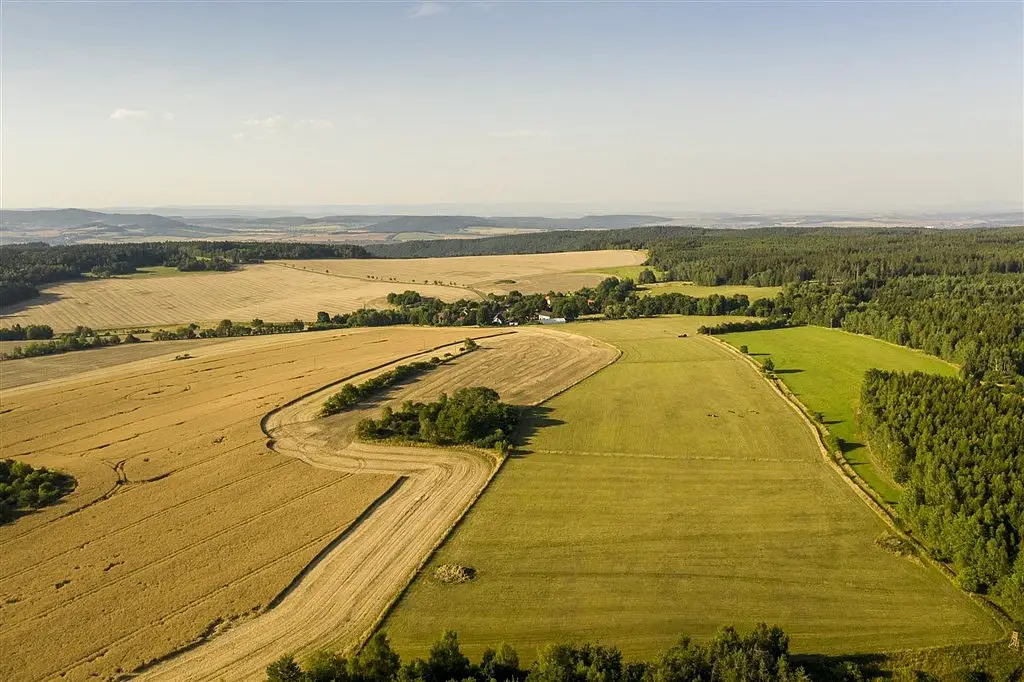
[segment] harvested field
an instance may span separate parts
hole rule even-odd
[[[371,632],[380,616],[487,483],[499,463],[494,454],[472,449],[445,450],[425,447],[378,446],[352,442],[352,425],[384,404],[486,382],[511,400],[538,401],[568,386],[616,358],[612,348],[585,338],[548,330],[523,330],[480,340],[481,349],[429,373],[423,381],[395,388],[371,406],[318,420],[315,416],[324,399],[338,387],[327,388],[272,414],[265,424],[277,451],[321,468],[341,472],[373,473],[397,479],[400,483],[344,538],[303,575],[279,606],[187,653],[164,662],[141,676],[147,680],[175,680],[260,679],[264,667],[284,651],[305,653],[318,646],[350,648]],[[534,354],[544,361],[526,359]]]
[[[275,262],[245,266],[238,271],[162,276],[162,269],[153,274],[66,282],[43,288],[39,297],[3,309],[0,325],[50,324],[56,331],[67,331],[79,325],[100,329],[120,329],[143,326],[168,326],[190,322],[215,323],[224,318],[243,323],[257,317],[267,321],[310,320],[321,310],[331,313],[349,312],[364,306],[385,307],[387,293],[414,289],[425,295],[448,301],[478,297],[483,292],[573,290],[598,283],[605,276],[591,271],[598,266],[644,262],[646,252],[614,250],[547,254],[423,259],[343,259]]]
[[[726,622],[746,629],[763,620],[784,626],[798,652],[863,652],[997,639],[1002,630],[984,611],[933,569],[915,560],[895,556],[874,543],[886,526],[822,457],[810,429],[751,366],[713,339],[693,335],[696,327],[724,319],[689,317],[574,324],[565,329],[609,342],[624,351],[622,359],[537,409],[535,429],[525,453],[510,459],[474,508],[417,577],[383,626],[401,653],[422,656],[445,627],[458,630],[464,650],[473,655],[504,640],[517,647],[528,662],[539,644],[563,640],[599,641],[620,646],[627,656],[651,656],[685,634],[705,638]],[[474,580],[456,585],[440,583],[432,573],[443,564],[470,566],[476,570]]]
[[[378,468],[356,472],[314,468],[297,459],[268,451],[258,420],[270,409],[325,383],[433,346],[487,333],[479,329],[391,328],[385,331],[368,329],[236,339],[209,346],[190,346],[191,360],[171,361],[166,355],[0,392],[0,455],[68,471],[78,479],[78,488],[61,502],[0,527],[0,679],[18,681],[106,677],[127,671],[263,609],[327,546],[396,481],[396,472]],[[100,350],[71,353],[85,361]]]
[[[365,305],[384,306],[387,293],[405,288],[388,283],[350,278],[329,277],[297,268],[272,265],[251,265],[234,272],[204,273],[173,277],[130,277],[68,282],[46,287],[39,297],[4,309],[0,325],[50,324],[56,331],[65,331],[81,325],[99,329],[121,329],[130,327],[172,325],[191,322],[214,323],[224,318],[244,323],[257,317],[267,321],[312,320],[320,309],[332,313],[349,312]],[[457,288],[419,285],[418,290],[425,295],[451,300],[474,295]]]
[[[126,344],[55,355],[20,359],[0,362],[0,390],[56,379],[64,379],[84,373],[149,358],[165,356],[168,360],[181,353],[193,353],[200,348],[225,342],[230,339],[195,339],[191,340],[130,344]],[[26,342],[0,342],[4,344],[22,345]]]
[[[621,250],[593,251],[536,254],[410,259],[371,259],[276,261],[281,264],[344,276],[397,282],[406,285],[399,289],[413,288],[421,292],[425,282],[442,284],[490,293],[505,293],[516,290],[526,293],[556,291],[570,291],[596,284],[609,275],[601,273],[599,268],[635,265],[646,261],[646,252]]]
[[[871,368],[908,372],[919,371],[949,376],[956,375],[956,368],[943,360],[925,353],[872,338],[820,327],[808,326],[795,328],[728,334],[720,338],[736,347],[746,344],[756,359],[763,360],[766,354],[772,357],[778,375],[809,410],[821,413],[830,431],[844,441],[843,454],[856,471],[886,502],[897,503],[900,493],[899,488],[881,468],[875,465],[856,419],[864,373]]]

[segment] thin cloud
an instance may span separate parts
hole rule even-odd
[[[241,140],[246,138],[246,133],[240,131],[232,134],[232,138],[236,140]]]
[[[164,112],[162,115],[162,119],[166,122],[171,122],[175,120],[175,114],[171,112]]]
[[[110,119],[123,121],[126,120],[140,120],[148,118],[150,114],[150,112],[146,110],[137,110],[133,109],[119,108],[112,112],[109,117]]]
[[[550,132],[527,129],[514,129],[512,130],[496,131],[489,134],[490,137],[501,138],[524,139],[528,138],[545,137],[549,136]]]
[[[326,130],[333,129],[334,125],[331,120],[322,118],[310,118],[306,119],[301,119],[295,123],[296,129],[303,129]]]
[[[264,118],[252,117],[243,121],[243,124],[252,128],[270,131],[275,130],[284,124],[285,118],[280,115],[272,115]]]
[[[448,8],[445,4],[432,0],[424,0],[418,4],[408,15],[412,18],[420,18],[432,16],[445,12]]]

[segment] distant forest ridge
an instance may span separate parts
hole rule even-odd
[[[619,229],[670,222],[670,218],[653,215],[595,215],[578,218],[552,218],[540,216],[509,216],[489,217],[470,215],[329,215],[316,217],[296,216],[261,217],[220,215],[183,217],[141,213],[108,213],[78,209],[56,209],[52,210],[0,210],[0,222],[7,241],[45,241],[53,243],[73,243],[85,241],[126,241],[148,239],[253,239],[288,236],[300,239],[314,238],[335,241],[379,241],[382,235],[472,235],[491,229],[522,230],[564,230]]]

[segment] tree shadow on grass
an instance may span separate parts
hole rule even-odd
[[[510,457],[517,458],[524,457],[533,453],[529,446],[534,435],[543,427],[560,425],[566,422],[551,416],[553,409],[546,406],[534,406],[524,408],[522,412],[519,426],[516,432],[514,440],[516,447]]]
[[[854,442],[850,441],[842,440],[840,444],[841,451],[844,455],[856,449],[865,447],[863,443]]]
[[[813,679],[835,679],[834,670],[845,663],[853,663],[861,669],[865,679],[892,679],[892,672],[880,669],[886,658],[880,654],[863,654],[832,656],[817,654],[793,654],[792,659],[795,664],[803,667]]]
[[[798,369],[794,368],[792,369],[775,369],[774,373],[779,375],[794,374],[802,373],[805,371],[802,369]]]

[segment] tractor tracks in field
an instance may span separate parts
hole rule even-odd
[[[444,449],[410,446],[381,446],[355,442],[339,445],[331,440],[330,428],[314,416],[323,400],[338,384],[462,342],[441,345],[399,358],[333,382],[290,401],[266,414],[260,422],[272,450],[316,467],[349,473],[368,473],[394,477],[394,483],[353,522],[323,548],[260,615],[209,636],[146,666],[128,677],[150,681],[179,680],[259,679],[268,663],[284,653],[306,651],[315,646],[333,646],[349,652],[360,646],[376,629],[410,583],[484,491],[505,460],[490,452],[474,449]],[[619,359],[618,351],[606,363],[587,369],[587,377]],[[476,340],[515,333],[506,331]]]

